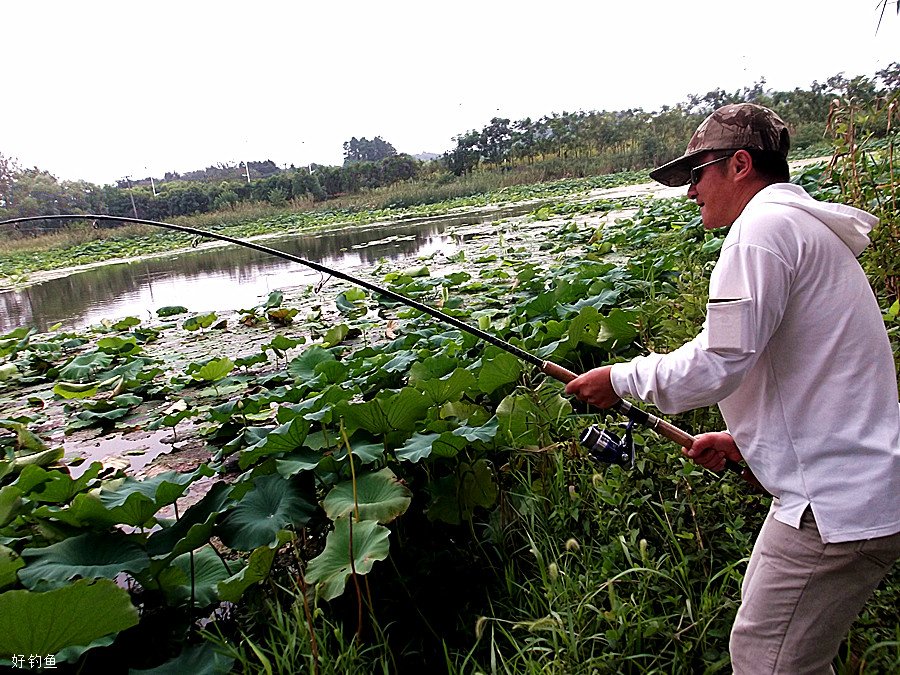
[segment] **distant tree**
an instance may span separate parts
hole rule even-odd
[[[59,183],[55,176],[46,171],[34,167],[14,173],[12,182],[5,199],[12,217],[19,217],[60,214],[65,210],[66,200],[63,188]]]
[[[494,164],[499,164],[507,159],[512,149],[512,131],[510,127],[510,119],[494,117],[482,130],[478,142],[478,149],[484,161]]]
[[[399,181],[414,179],[418,174],[421,164],[418,160],[405,153],[392,156],[384,159],[380,162],[381,182],[385,186]]]
[[[359,139],[353,137],[348,141],[343,144],[344,154],[344,166],[357,162],[376,162],[389,157],[396,155],[397,152],[394,146],[384,140],[379,136],[376,137],[370,141],[364,137]]]
[[[315,175],[324,191],[329,198],[345,192],[344,173],[340,167],[324,166],[320,166],[315,169]]]
[[[19,170],[19,168],[15,160],[0,153],[0,208],[6,208],[12,204],[12,189],[15,177]]]
[[[900,90],[900,63],[894,61],[882,70],[876,72],[876,77],[881,84],[885,91],[884,93]]]
[[[456,143],[456,148],[444,154],[444,160],[449,171],[458,176],[471,172],[478,164],[480,157],[479,146],[481,135],[478,131],[473,130],[466,133],[453,137],[453,139]]]

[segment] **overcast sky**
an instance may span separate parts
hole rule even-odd
[[[756,0],[749,2],[647,0],[521,1],[296,0],[292,2],[191,0],[139,2],[9,0],[3,3],[3,65],[0,77],[0,152],[26,166],[38,166],[63,179],[110,183],[125,176],[140,177],[201,168],[221,162],[271,159],[279,165],[341,164],[343,142],[353,137],[382,137],[403,153],[442,152],[451,148],[453,135],[484,126],[494,115],[516,119],[572,110],[658,109],[714,89],[737,90],[764,77],[770,89],[806,88],[837,73],[869,76],[900,58],[900,21],[892,1],[877,35],[878,0]]]

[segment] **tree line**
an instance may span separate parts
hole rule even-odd
[[[565,159],[585,157],[603,158],[609,170],[634,170],[656,166],[680,154],[699,123],[716,108],[732,103],[753,102],[774,109],[793,129],[792,146],[798,150],[822,143],[830,107],[833,99],[851,97],[867,104],[880,97],[888,97],[900,90],[900,64],[895,62],[877,73],[874,78],[859,76],[849,79],[839,73],[822,83],[814,81],[809,89],[796,88],[791,91],[766,90],[765,79],[732,93],[719,88],[702,95],[690,95],[687,100],[673,107],[665,106],[658,112],[646,112],[640,108],[621,111],[599,111],[553,114],[534,120],[527,118],[513,122],[509,119],[496,117],[480,130],[471,130],[453,137],[456,146],[445,155],[446,167],[454,174],[461,175],[485,166],[498,166],[531,163],[550,157]]]
[[[344,165],[279,168],[272,161],[225,164],[183,174],[167,174],[161,182],[149,178],[102,186],[85,181],[62,181],[40,168],[20,168],[15,161],[0,153],[0,214],[3,218],[70,213],[99,213],[164,220],[172,217],[233,208],[241,202],[267,202],[275,205],[322,200],[428,176],[442,180],[449,174],[461,175],[480,170],[504,169],[551,159],[564,162],[588,157],[595,172],[642,169],[655,166],[680,154],[700,120],[722,104],[750,101],[773,108],[793,127],[793,147],[800,150],[822,142],[832,100],[851,96],[866,103],[900,92],[900,64],[893,63],[872,77],[860,76],[849,79],[839,73],[822,83],[813,82],[809,89],[774,91],[766,88],[765,80],[731,93],[718,88],[703,95],[690,95],[685,102],[648,113],[639,108],[619,111],[566,112],[514,121],[496,116],[480,130],[471,130],[452,137],[455,147],[436,160],[424,164],[407,154],[397,154],[393,146],[378,135],[372,140],[354,137],[344,144]]]

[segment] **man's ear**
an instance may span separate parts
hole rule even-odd
[[[753,161],[751,155],[745,150],[741,149],[734,153],[732,166],[735,172],[735,180],[743,180],[749,177],[753,174]]]

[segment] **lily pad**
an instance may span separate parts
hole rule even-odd
[[[113,579],[122,572],[138,573],[149,567],[150,561],[146,553],[126,536],[103,533],[86,533],[43,548],[26,548],[21,554],[27,565],[19,574],[19,578],[26,587],[33,590],[45,591],[65,585],[74,578],[92,579],[101,578]]]
[[[213,643],[205,642],[198,645],[187,647],[176,657],[154,668],[148,669],[132,669],[128,672],[132,675],[183,675],[187,673],[194,675],[225,675],[231,672],[234,660],[218,651]]]
[[[240,550],[252,550],[260,546],[267,545],[276,540],[279,531],[289,526],[297,527],[307,524],[318,507],[308,501],[293,481],[283,478],[278,473],[258,478],[254,482],[254,486],[226,516],[216,531],[226,546]]]
[[[364,474],[358,477],[354,485],[353,481],[345,481],[335,486],[328,494],[323,502],[323,506],[329,518],[336,520],[347,514],[356,514],[358,505],[358,516],[360,520],[375,520],[381,523],[388,523],[406,511],[411,501],[412,493],[396,476],[388,467],[374,473]]]
[[[276,554],[283,545],[292,540],[293,534],[287,530],[282,530],[277,533],[276,541],[268,545],[260,546],[252,552],[247,563],[241,571],[218,583],[217,588],[218,597],[225,602],[237,602],[246,590],[251,586],[267,578]]]
[[[175,316],[181,314],[187,313],[188,309],[183,306],[165,306],[157,309],[157,315],[160,317],[168,317]]]
[[[24,590],[15,590],[0,594],[0,655],[26,654],[55,655],[65,647],[89,645],[98,638],[124,630],[138,624],[138,611],[131,603],[128,592],[108,579],[88,580],[84,579],[48,592],[42,593]]]
[[[374,520],[355,522],[348,516],[336,521],[334,530],[328,534],[324,551],[308,563],[306,581],[316,586],[324,599],[331,600],[342,594],[348,578],[353,573],[362,575],[368,573],[377,561],[386,559],[389,553],[389,542],[390,530]]]

